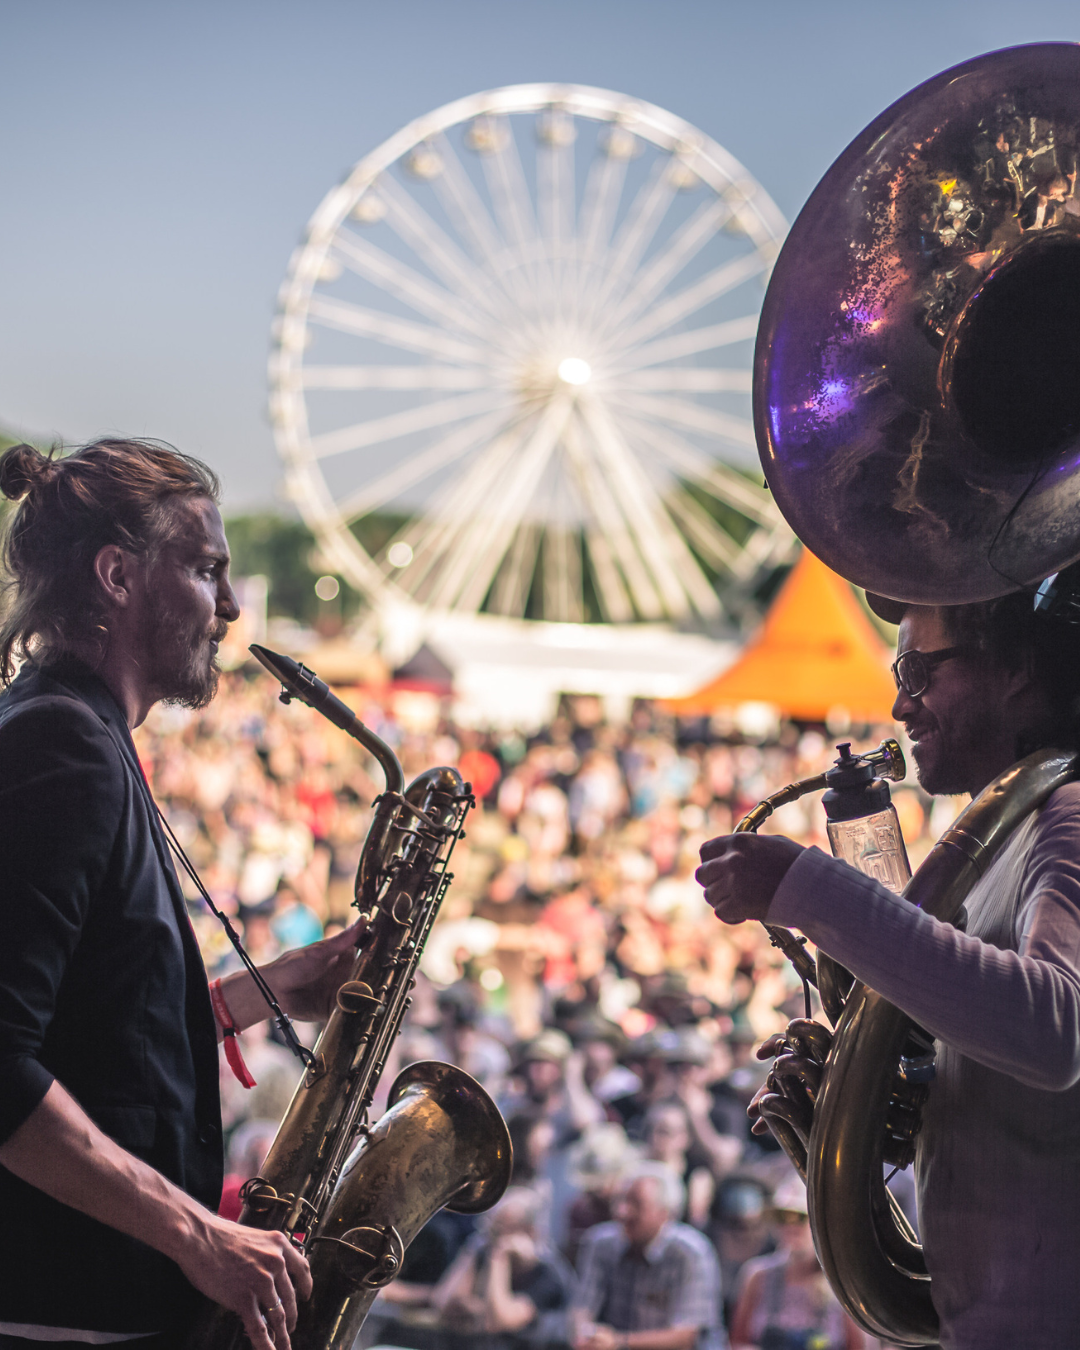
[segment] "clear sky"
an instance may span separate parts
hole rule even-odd
[[[76,441],[107,431],[163,437],[209,460],[225,477],[227,511],[274,505],[279,470],[265,411],[265,362],[276,293],[292,249],[317,203],[349,166],[412,118],[461,95],[504,84],[557,80],[611,88],[664,106],[709,133],[743,162],[791,219],[837,152],[880,110],[923,78],[973,55],[1012,43],[1080,38],[1079,0],[902,0],[756,0],[378,0],[0,0],[0,424],[25,433]]]

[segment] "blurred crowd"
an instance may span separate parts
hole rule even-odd
[[[607,724],[596,698],[566,698],[558,716],[536,734],[484,733],[446,721],[437,703],[354,689],[343,696],[395,750],[408,778],[435,764],[457,765],[478,799],[452,861],[453,883],[426,948],[409,1017],[379,1089],[383,1100],[397,1068],[418,1059],[448,1060],[473,1074],[500,1106],[515,1146],[512,1185],[499,1205],[482,1217],[440,1211],[410,1247],[402,1277],[382,1293],[364,1331],[365,1342],[443,1350],[479,1340],[495,1345],[572,1345],[577,1350],[717,1350],[725,1344],[771,1350],[823,1350],[872,1344],[840,1313],[816,1264],[801,1185],[778,1146],[749,1133],[745,1107],[765,1076],[754,1047],[802,1010],[803,988],[757,925],[721,927],[694,880],[699,847],[784,783],[822,771],[833,753],[823,730],[785,726],[767,741],[751,742],[720,720],[680,725],[642,704],[623,727]],[[273,682],[237,671],[204,713],[159,707],[135,737],[164,815],[259,964],[349,923],[356,866],[382,777],[358,744],[304,705],[281,705]],[[244,1033],[242,1051],[258,1086],[247,1091],[223,1069],[222,1094],[229,1163],[223,1212],[237,1213],[239,1183],[258,1170],[297,1081],[297,1063],[266,1023]],[[946,823],[913,787],[893,791],[913,865]],[[190,913],[211,975],[234,969],[236,954],[192,887]],[[827,848],[817,796],[780,809],[765,827]],[[851,739],[856,750],[878,743],[868,731]]]

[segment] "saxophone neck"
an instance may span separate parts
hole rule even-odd
[[[400,793],[404,786],[403,770],[392,748],[367,727],[345,703],[334,695],[327,684],[306,667],[286,655],[274,652],[257,644],[251,644],[249,649],[256,658],[282,685],[281,700],[287,704],[295,697],[319,712],[334,724],[365,746],[378,761],[384,773],[387,792]]]

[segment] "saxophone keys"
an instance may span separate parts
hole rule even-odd
[[[338,1008],[346,1015],[372,1017],[382,1005],[381,1001],[374,993],[370,985],[362,981],[347,981],[339,988],[336,998]]]
[[[317,1236],[312,1243],[330,1243],[334,1245],[339,1270],[356,1287],[379,1288],[393,1280],[400,1271],[404,1255],[404,1244],[396,1228],[392,1224],[380,1227],[360,1226],[347,1231],[339,1238],[328,1236]]]

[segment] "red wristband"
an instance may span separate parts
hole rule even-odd
[[[216,1019],[222,1031],[226,1059],[236,1079],[248,1090],[257,1084],[243,1060],[238,1043],[239,1030],[234,1022],[221,987],[221,979],[216,979],[209,986],[212,1005]]]

